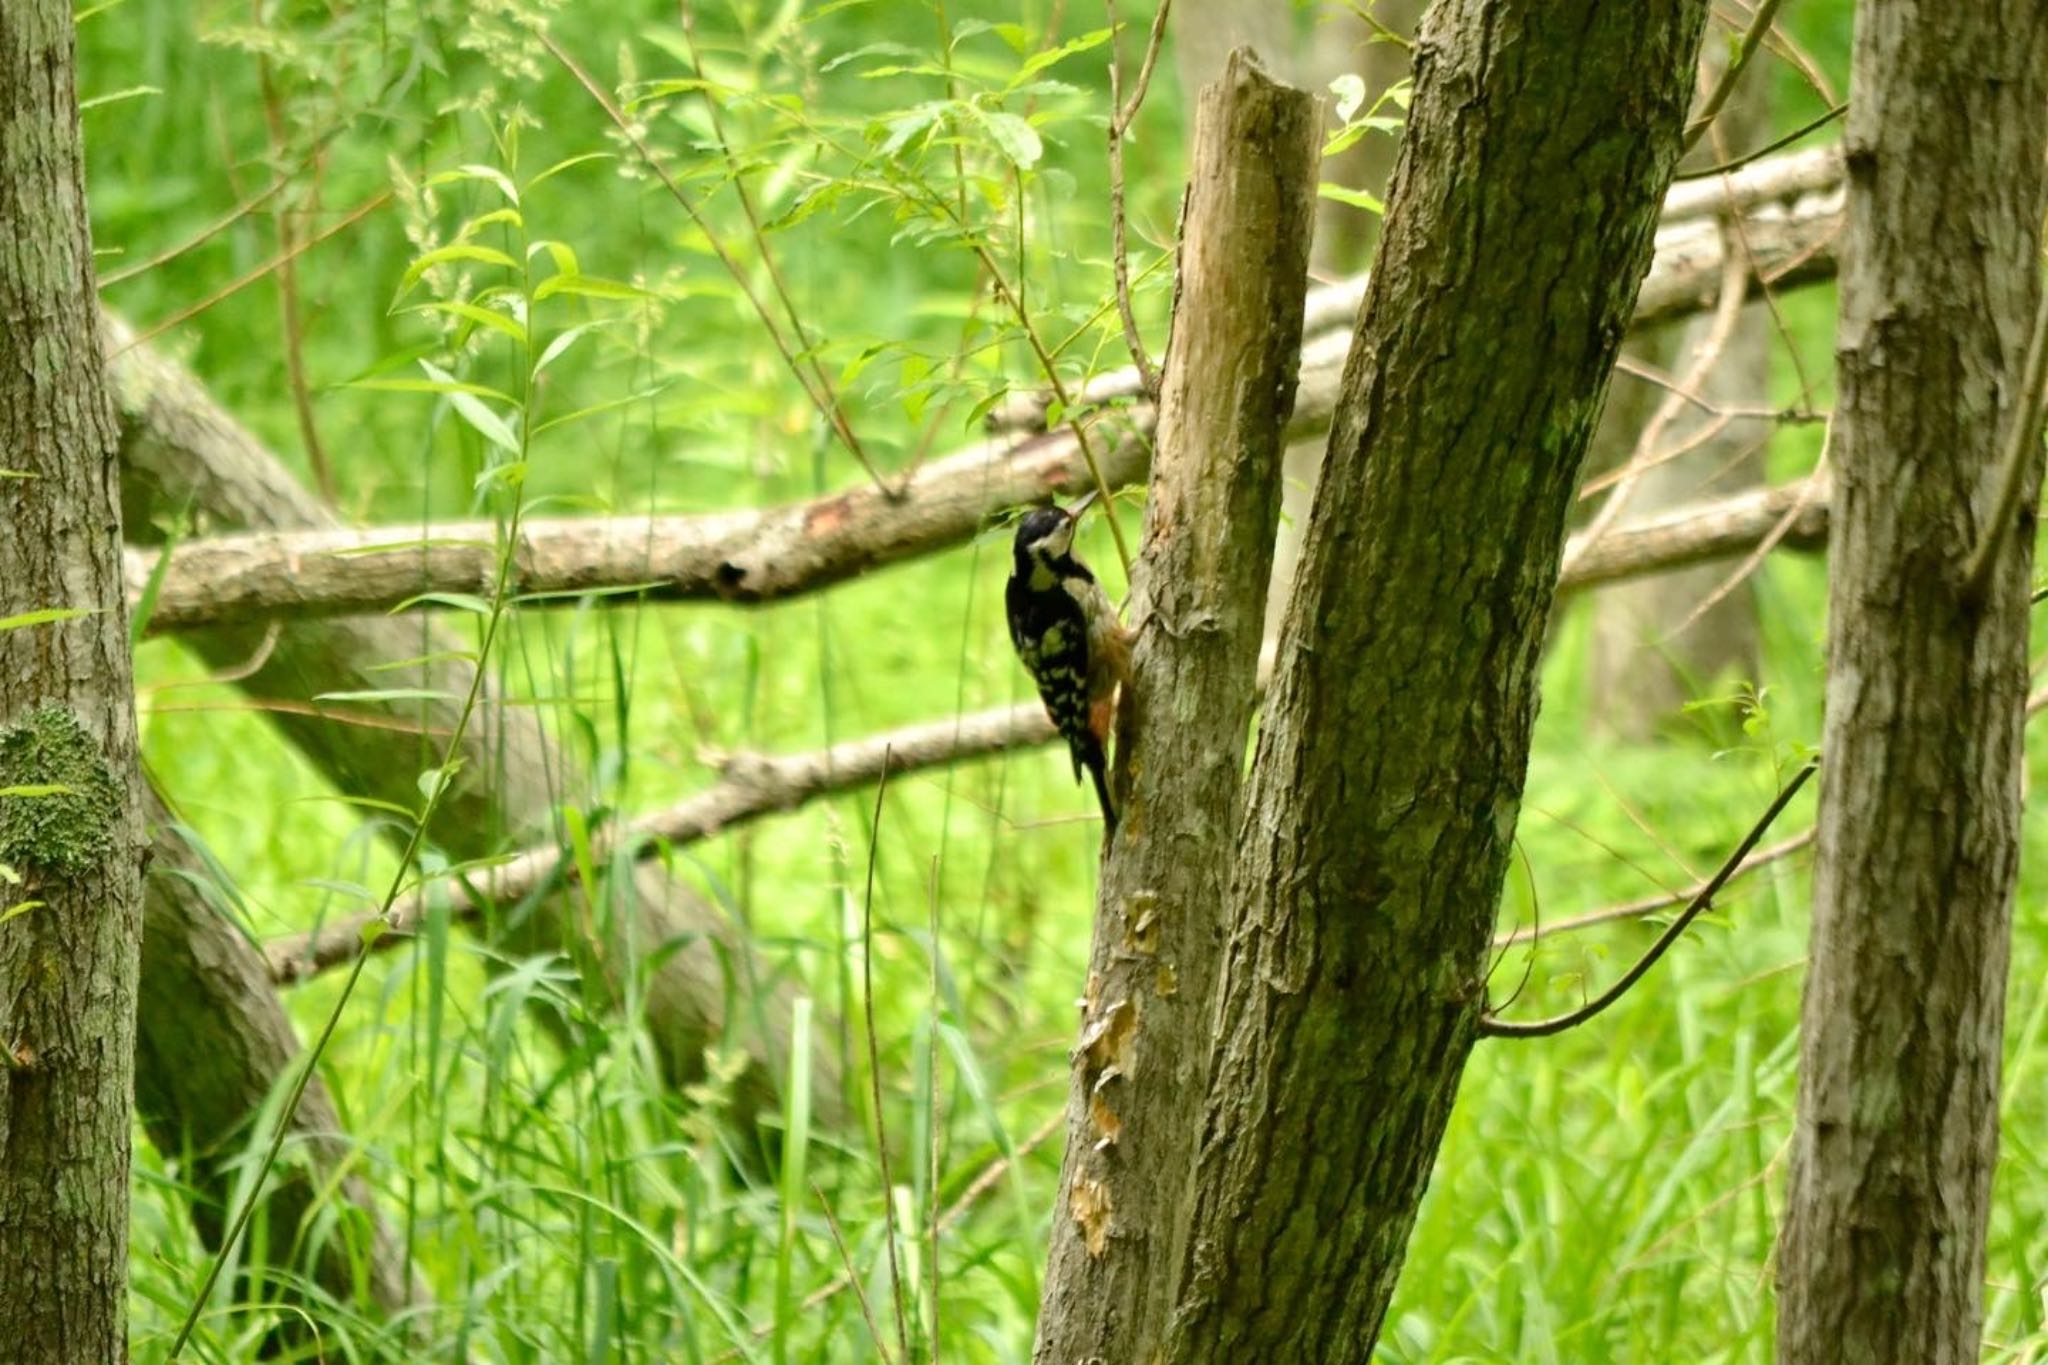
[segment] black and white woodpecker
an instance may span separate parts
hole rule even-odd
[[[1050,718],[1070,748],[1076,782],[1085,768],[1093,782],[1103,813],[1107,840],[1115,838],[1117,814],[1107,775],[1107,753],[1120,684],[1129,678],[1129,638],[1105,592],[1089,569],[1071,551],[1079,516],[1094,499],[1092,492],[1070,509],[1052,507],[1032,511],[1021,520],[1015,537],[1013,566],[1006,590],[1007,621],[1013,645],[1036,683]]]

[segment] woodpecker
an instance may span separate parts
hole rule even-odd
[[[1037,686],[1050,718],[1069,747],[1077,783],[1085,767],[1094,785],[1105,820],[1105,841],[1114,840],[1118,818],[1107,777],[1107,750],[1120,684],[1128,679],[1129,638],[1105,592],[1085,564],[1071,553],[1079,515],[1095,496],[1091,493],[1070,510],[1054,507],[1032,511],[1021,520],[1014,541],[1014,563],[1005,594],[1012,643]]]

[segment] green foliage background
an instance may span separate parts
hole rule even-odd
[[[280,214],[301,242],[389,191],[393,198],[297,259],[309,406],[346,515],[386,525],[535,511],[688,512],[785,502],[866,479],[793,382],[707,240],[591,97],[534,38],[538,24],[589,69],[762,291],[771,286],[731,182],[739,169],[810,334],[878,468],[893,474],[974,439],[983,400],[1039,379],[1027,336],[988,282],[995,267],[1070,380],[1126,359],[1108,303],[1103,15],[1083,5],[707,2],[694,17],[707,79],[696,77],[677,9],[660,5],[103,1],[78,11],[92,209],[107,302],[188,362],[230,410],[312,477],[288,380],[276,272]],[[1059,755],[1033,752],[891,784],[875,835],[871,793],[854,793],[676,853],[675,862],[816,1005],[810,1017],[845,1061],[849,1124],[766,1146],[731,1119],[722,1082],[669,1092],[635,1026],[592,1009],[562,961],[484,971],[485,948],[456,933],[378,959],[323,1064],[368,1176],[434,1292],[422,1358],[494,1360],[869,1360],[879,1353],[854,1293],[807,1302],[850,1262],[894,1354],[880,1178],[857,993],[863,867],[872,851],[876,1036],[899,1213],[917,1230],[1061,1110],[1086,950],[1097,830]],[[1381,1355],[1387,1361],[1765,1360],[1770,1352],[1770,1256],[1792,1101],[1806,881],[1801,863],[1735,890],[1645,986],[1594,1025],[1551,1041],[1479,1049],[1423,1211]],[[788,751],[1027,696],[999,621],[1005,538],[997,527],[970,546],[809,599],[755,611],[597,603],[518,611],[490,661],[510,693],[539,710],[563,756],[560,802],[584,814],[651,809],[710,783],[727,751]],[[1655,745],[1599,740],[1585,684],[1586,601],[1559,623],[1504,926],[1682,885],[1722,857],[1819,729],[1822,567],[1780,557],[1752,581],[1768,640],[1762,677],[1701,681],[1702,704]],[[230,902],[260,938],[353,909],[394,870],[375,828],[171,642],[139,659],[147,761],[236,884]],[[1025,1153],[939,1240],[903,1239],[910,1318],[950,1362],[1027,1358],[1057,1167],[1056,1140]],[[2045,1346],[2039,1265],[2048,1253],[2037,1068],[2047,1019],[2038,802],[2032,800],[2014,966],[2005,1131],[1989,1291],[1991,1358],[2032,1359]],[[174,1154],[139,1146],[133,1301],[136,1358],[161,1352],[204,1268]],[[1160,349],[1190,103],[1164,62],[1128,155],[1139,310]],[[591,410],[511,453],[446,393],[393,390],[442,372],[516,395],[521,361],[503,331],[436,304],[516,311],[567,250],[578,282],[530,305],[535,348],[580,329],[533,390],[529,423]],[[1529,1014],[1569,1005],[1615,973],[1652,931],[1636,924],[1504,955],[1494,986]],[[1846,86],[1848,3],[1788,6],[1787,24],[1839,89]],[[203,1325],[201,1359],[247,1359],[275,1318],[221,1292]],[[1827,375],[1833,298],[1816,288],[1780,301],[1807,374]],[[356,1305],[331,1304],[320,1326],[328,1360],[402,1353]],[[1788,427],[1772,446],[1774,476],[1812,467],[1819,429]],[[1821,108],[1814,92],[1774,61],[1787,128]],[[587,1045],[568,1055],[529,1022],[530,1007],[559,1012]],[[326,979],[289,999],[308,1035],[335,1001]],[[432,255],[460,242],[531,265]],[[227,217],[204,243],[120,278]]]

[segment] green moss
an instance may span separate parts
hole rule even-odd
[[[112,849],[113,831],[120,818],[120,792],[98,744],[70,709],[52,704],[38,707],[17,723],[0,730],[0,862],[67,878],[85,874],[102,862]]]

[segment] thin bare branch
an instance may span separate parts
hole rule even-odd
[[[272,257],[195,303],[133,336],[108,354],[111,361],[133,347],[144,344],[211,308],[346,230],[391,200],[392,192],[387,190],[372,197],[325,230],[296,242],[290,249]]]
[[[1617,922],[1636,919],[1691,902],[1706,887],[1703,882],[1682,891],[1662,893],[1609,906],[1551,922],[1521,927],[1495,936],[1491,946],[1502,951]],[[1722,884],[1722,890],[1730,882],[1781,861],[1809,847],[1814,841],[1816,831],[1809,829],[1749,854]]]
[[[1760,0],[1736,51],[1698,114],[1683,132],[1682,149],[1689,152],[1710,127],[1769,32],[1783,0]]]
[[[1586,542],[1593,545],[1617,522],[1664,434],[1686,404],[1689,391],[1697,387],[1717,365],[1741,317],[1751,265],[1723,239],[1723,267],[1715,313],[1689,367],[1653,413],[1638,436],[1636,444],[1610,494],[1586,528]]]
[[[2016,522],[2024,488],[2038,456],[2041,441],[2044,407],[2048,407],[2048,288],[2041,288],[2022,370],[2021,388],[2005,436],[1995,501],[1982,535],[1965,564],[1963,596],[1967,602],[1982,603],[1999,550]]]
[[[609,93],[544,30],[537,34],[538,41],[586,90],[661,182],[701,234],[749,304],[784,363],[826,423],[876,485],[887,494],[889,487],[866,453],[833,393],[819,389],[738,261],[694,202],[687,196],[662,161],[628,121]]]
[[[1803,139],[1845,115],[1849,105],[1842,103],[1831,108],[1825,113],[1752,151],[1700,170],[1679,173],[1674,178],[1674,182],[1683,182],[1719,176],[1748,165]]]
[[[1157,402],[1160,378],[1138,330],[1131,301],[1128,261],[1123,141],[1143,102],[1164,35],[1172,0],[1161,0],[1153,20],[1137,84],[1128,104],[1123,101],[1121,90],[1119,27],[1113,0],[1104,0],[1111,36],[1109,71],[1110,95],[1114,112],[1108,126],[1113,271],[1117,305],[1127,345],[1139,377],[1141,391],[1148,402]]]
[[[648,857],[659,845],[684,846],[773,813],[791,810],[824,793],[854,789],[893,773],[905,774],[996,753],[1048,743],[1055,733],[1041,706],[1026,704],[913,726],[803,754],[784,756],[737,755],[726,761],[722,778],[707,790],[594,839],[596,865],[603,866],[624,849]],[[552,845],[533,849],[472,872],[464,882],[420,888],[397,901],[383,917],[385,932],[374,946],[379,950],[407,937],[420,922],[432,896],[447,895],[457,919],[472,917],[485,903],[513,901],[558,878],[574,879],[576,868],[563,849]],[[349,961],[363,948],[363,929],[380,917],[364,914],[268,945],[267,955],[274,980],[288,985]]]
[[[1776,286],[1830,278],[1836,269],[1831,247],[1843,220],[1838,155],[1831,147],[1823,159],[1804,152],[1716,180],[1710,187],[1692,187],[1658,229],[1656,255],[1639,294],[1633,327],[1649,326],[1706,310],[1716,301],[1726,247],[1716,217],[1742,209],[1741,236],[1748,242],[1753,271]],[[1362,274],[1311,290],[1305,305],[1303,372],[1328,364],[1341,369],[1368,278]],[[1094,409],[1143,397],[1142,379],[1133,366],[1100,374],[1057,395],[1064,410]],[[1056,395],[1049,390],[1016,392],[989,411],[989,429],[1045,431],[1047,410]]]
[[[1698,889],[1686,906],[1644,954],[1612,987],[1578,1009],[1551,1018],[1528,1022],[1506,1021],[1489,1012],[1481,1016],[1478,1027],[1480,1037],[1536,1038],[1554,1035],[1591,1020],[1618,1000],[1646,974],[1700,913],[1711,907],[1715,895],[1740,870],[1766,832],[1818,768],[1820,759],[1816,758],[1804,764],[1782,790],[1712,878]]]

